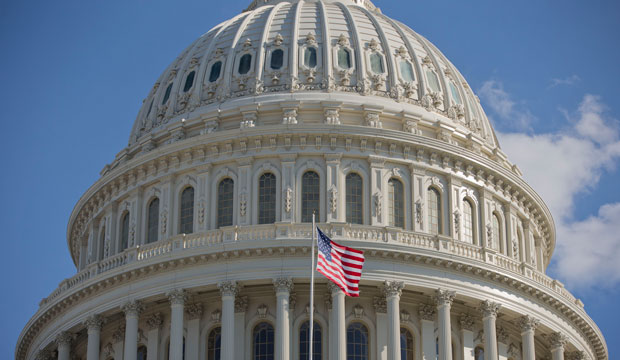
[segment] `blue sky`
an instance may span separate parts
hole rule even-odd
[[[66,247],[66,226],[71,210],[81,194],[99,177],[99,172],[127,143],[129,132],[142,101],[164,68],[192,41],[218,23],[231,17],[247,6],[250,0],[206,1],[113,0],[100,2],[70,0],[62,1],[0,1],[0,64],[2,84],[0,88],[0,151],[2,162],[0,220],[6,257],[0,266],[5,282],[0,331],[0,358],[12,358],[17,335],[38,307],[38,302],[56,288],[59,281],[76,273]],[[620,312],[616,303],[620,295],[620,198],[619,181],[620,143],[618,139],[620,60],[620,21],[620,3],[616,1],[417,1],[375,0],[384,13],[407,24],[433,42],[455,64],[476,91],[499,134],[502,147],[551,206],[558,229],[558,247],[550,272],[584,301],[587,310],[605,334],[612,359],[620,352]]]

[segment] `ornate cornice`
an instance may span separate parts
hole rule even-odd
[[[479,306],[479,310],[482,314],[484,318],[491,317],[496,318],[499,310],[501,308],[501,304],[487,300],[483,300]]]
[[[240,285],[238,285],[236,281],[225,281],[218,283],[218,288],[222,297],[227,296],[231,296],[235,297],[238,293],[240,289]]]
[[[384,294],[387,298],[392,297],[396,297],[400,298],[400,297],[405,286],[404,282],[400,281],[389,281],[385,280],[382,289]]]
[[[437,306],[451,306],[454,299],[456,295],[455,291],[446,290],[441,288],[436,290],[435,289],[435,294],[433,298]]]
[[[520,328],[522,332],[533,331],[535,331],[538,326],[539,326],[540,322],[539,320],[527,315],[521,317],[516,320],[516,325]]]

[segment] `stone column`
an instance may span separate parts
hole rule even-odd
[[[479,309],[483,316],[483,325],[485,344],[485,352],[484,350],[485,360],[498,360],[498,353],[496,329],[496,325],[497,313],[502,305],[488,300],[484,300],[480,305]]]
[[[131,300],[122,306],[122,310],[125,314],[125,318],[126,322],[125,327],[124,355],[123,360],[137,360],[138,325],[139,315],[143,311],[143,306],[139,300]]]
[[[185,350],[185,360],[199,360],[200,336],[200,322],[203,312],[202,304],[198,303],[193,303],[185,307],[185,311],[187,315],[187,334]],[[220,318],[221,312],[216,310],[213,315],[219,322]]]
[[[422,343],[422,360],[436,360],[436,348],[434,331],[435,327],[435,315],[436,311],[434,306],[426,304],[422,304],[419,309],[419,316],[421,321]]]
[[[184,290],[180,289],[174,289],[167,294],[171,305],[170,341],[169,354],[169,360],[182,360],[183,356],[183,334],[184,306],[187,296]]]
[[[552,360],[564,360],[564,347],[567,342],[567,337],[563,334],[559,332],[553,332],[549,337],[549,341],[551,346]]]
[[[497,327],[498,350],[498,356],[499,360],[508,360],[508,353],[509,335],[507,331],[507,330],[500,326],[501,327]]]
[[[278,278],[273,280],[273,282],[277,300],[276,311],[275,347],[275,360],[288,360],[290,357],[290,318],[289,307],[290,293],[293,288],[293,281],[289,278]]]
[[[88,335],[87,350],[87,360],[99,360],[100,348],[100,337],[101,329],[103,325],[103,319],[98,315],[93,315],[84,320],[84,326],[86,326]]]
[[[335,356],[335,342],[334,337],[335,333],[334,320],[334,313],[332,310],[332,299],[331,288],[328,287],[328,291],[324,293],[324,298],[325,308],[327,309],[328,319],[328,359],[333,359]]]
[[[64,332],[59,333],[55,340],[57,346],[58,354],[58,360],[70,360],[71,354],[71,344],[73,340],[74,335],[66,331],[62,331]]]
[[[234,311],[235,298],[239,291],[239,287],[235,281],[225,281],[219,283],[218,286],[222,299],[222,327],[221,340],[221,360],[233,360],[235,352]]]
[[[455,296],[455,292],[438,288],[435,292],[435,301],[437,306],[438,316],[438,328],[439,337],[438,341],[439,347],[439,360],[452,360],[451,324],[450,311],[452,302]]]
[[[247,312],[248,304],[248,296],[237,296],[235,300],[235,325],[234,325],[236,329],[245,329],[245,313]],[[244,360],[245,352],[245,341],[240,341],[235,344],[235,352],[234,356],[235,360]]]
[[[463,360],[475,360],[475,356],[474,351],[475,351],[474,342],[474,336],[473,331],[475,322],[473,317],[468,314],[462,314],[459,319],[461,339],[462,344],[463,348]]]
[[[376,322],[376,352],[377,360],[388,360],[388,335],[389,329],[387,317],[388,310],[387,307],[387,302],[385,296],[376,296],[373,300],[373,305],[375,310]]]
[[[535,330],[539,324],[538,320],[528,315],[518,318],[517,324],[521,330],[522,342],[522,360],[535,360],[535,345],[534,338]]]
[[[159,346],[159,335],[163,322],[161,313],[154,313],[148,317],[146,321],[148,329],[149,329],[147,334],[148,340],[147,346],[148,346],[147,356],[147,360],[158,360]]]
[[[334,341],[334,360],[346,360],[346,335],[345,312],[345,295],[342,290],[330,282],[330,286],[332,297],[332,308],[335,334],[333,339]]]
[[[400,309],[399,305],[400,299],[404,286],[404,282],[394,281],[385,281],[383,290],[387,301],[387,312],[389,321],[388,332],[388,337],[389,341],[388,346],[388,360],[400,360],[401,355],[400,332]]]

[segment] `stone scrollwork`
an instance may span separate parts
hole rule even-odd
[[[238,285],[236,281],[225,281],[218,283],[218,288],[220,291],[221,296],[236,296],[240,290],[240,286]]]
[[[376,313],[380,313],[384,314],[387,313],[387,302],[385,297],[383,296],[375,296],[373,299],[373,306],[375,310]]]
[[[125,325],[121,325],[113,332],[112,336],[112,340],[115,344],[116,343],[123,341],[125,337]]]
[[[161,313],[157,312],[152,314],[147,318],[146,322],[149,329],[160,329],[163,324],[163,318]]]
[[[539,324],[540,324],[539,320],[536,319],[528,315],[526,315],[517,319],[516,324],[523,332],[528,331],[535,331]]]
[[[219,323],[221,320],[221,310],[217,309],[211,313],[211,320],[216,323]],[[200,316],[202,313],[202,309],[201,307]]]
[[[473,331],[475,323],[474,317],[469,314],[462,314],[459,318],[459,323],[462,329],[470,331]]]
[[[435,317],[436,309],[436,307],[432,305],[428,304],[422,304],[421,306],[420,304],[418,311],[421,320],[433,321]]]
[[[367,126],[374,128],[382,128],[382,124],[381,122],[379,113],[371,112],[369,112],[365,114],[365,121]]]
[[[509,339],[509,334],[507,330],[503,327],[499,326],[496,331],[497,335],[498,342],[505,344],[507,344]]]
[[[188,319],[192,320],[193,319],[199,319],[202,317],[203,311],[203,307],[201,303],[193,303],[186,306],[185,311],[188,315]]]
[[[403,310],[403,311],[400,312],[400,319],[401,323],[405,323],[409,321],[411,316],[408,312]]]
[[[287,277],[281,277],[273,280],[274,290],[275,288],[276,293],[282,293],[280,292],[290,293],[294,287],[294,285],[292,279]]]
[[[235,298],[235,312],[238,313],[245,313],[247,310],[249,302],[249,300],[247,296],[239,296]]]
[[[263,304],[261,304],[257,309],[257,314],[259,318],[264,319],[266,318],[268,311],[268,309],[267,305]]]
[[[166,294],[166,295],[172,305],[183,305],[188,298],[187,293],[182,289],[174,289],[170,291]]]
[[[127,302],[121,307],[121,308],[124,313],[128,316],[139,316],[140,313],[144,310],[144,306],[142,305],[141,301],[137,300],[131,300]]]
[[[339,125],[340,123],[339,113],[339,109],[325,109],[324,112],[325,122],[326,124],[335,125]]]
[[[290,213],[292,209],[293,194],[293,190],[289,185],[284,191],[284,208],[286,213]]]
[[[421,225],[422,224],[423,214],[423,210],[422,203],[420,199],[417,199],[415,203],[415,214],[416,222]]]
[[[329,203],[330,209],[332,214],[336,214],[337,210],[338,200],[338,191],[336,187],[332,185],[329,190]]]
[[[76,335],[67,331],[61,331],[57,336],[54,341],[58,346],[66,345],[70,345],[73,341],[75,339]]]
[[[167,230],[167,212],[165,209],[160,216],[161,228],[161,234],[164,235],[166,234]]]
[[[356,319],[360,319],[364,317],[365,314],[364,309],[360,304],[356,304],[353,308],[353,314]]]
[[[566,344],[568,341],[567,337],[562,333],[558,332],[554,332],[549,335],[548,339],[551,346],[551,349],[563,348]]]
[[[52,359],[52,355],[50,351],[48,350],[39,350],[35,356],[35,360],[48,360]]]
[[[241,217],[245,217],[247,212],[247,194],[245,191],[241,193],[239,197],[239,209],[240,215]]]
[[[455,291],[453,291],[442,289],[439,289],[435,290],[434,300],[438,306],[450,306],[452,303],[456,295]]]
[[[281,123],[290,125],[299,123],[297,119],[298,113],[296,108],[294,108],[284,109],[283,122]]]
[[[378,220],[381,221],[382,213],[382,195],[380,192],[376,192],[373,196],[374,206],[375,210],[375,214]]]
[[[586,356],[584,351],[574,351],[568,354],[567,353],[566,359],[569,360],[586,360]]]
[[[487,300],[486,300],[480,303],[479,310],[485,318],[488,317],[497,317],[498,312],[501,307],[501,305],[497,303]]]
[[[453,120],[455,121],[459,120],[459,121],[463,119],[465,115],[465,109],[463,105],[461,104],[455,104],[448,109],[448,117]]]
[[[453,214],[454,220],[454,232],[455,234],[459,234],[461,229],[460,228],[460,217],[461,215],[459,210],[457,209],[456,209]]]
[[[99,315],[91,315],[84,321],[84,325],[87,329],[91,330],[92,329],[97,330],[101,330],[102,327],[104,323],[104,319]]]
[[[384,281],[383,287],[382,289],[384,294],[386,298],[395,297],[401,298],[400,297],[405,286],[404,282],[400,281],[386,281],[388,280]]]

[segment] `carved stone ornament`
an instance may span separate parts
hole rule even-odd
[[[185,290],[181,289],[174,289],[170,291],[166,294],[166,295],[172,305],[184,305],[185,301],[189,298],[188,297],[186,293]]]
[[[247,310],[249,301],[247,296],[239,296],[235,298],[235,312],[238,313],[245,313]]]
[[[376,51],[379,49],[379,44],[377,40],[373,38],[373,40],[372,38],[368,44],[368,46],[371,50]]]
[[[85,327],[89,330],[101,330],[102,326],[103,326],[104,322],[103,318],[99,315],[91,315],[83,323]]]
[[[507,330],[503,327],[499,326],[496,331],[498,342],[505,344],[507,344],[509,339],[509,334]]]
[[[144,308],[142,304],[139,300],[130,300],[121,307],[122,311],[124,312],[126,316],[138,316],[142,312]]]
[[[297,109],[293,108],[291,109],[285,109],[284,111],[283,120],[283,124],[293,125],[298,123],[297,116],[298,116]]]
[[[566,360],[585,360],[586,358],[585,352],[583,351],[575,351],[568,354],[567,353]]]
[[[348,41],[347,37],[343,34],[341,33],[338,39],[338,45],[343,46],[348,46]]]
[[[279,33],[275,36],[273,43],[277,46],[281,46],[284,40],[283,36]]]
[[[479,307],[480,312],[482,313],[484,318],[489,317],[497,317],[497,314],[501,306],[500,304],[487,300],[486,300],[482,302],[481,303]]]
[[[360,304],[356,304],[353,308],[353,315],[354,315],[356,319],[361,319],[364,315],[364,309]]]
[[[237,295],[239,290],[239,285],[235,282],[237,281],[225,281],[218,283],[218,288],[220,291],[221,296],[233,296],[233,297]]]
[[[567,337],[562,333],[558,332],[554,332],[549,335],[548,339],[551,346],[551,349],[563,348],[566,344],[568,341]]]
[[[469,314],[462,314],[459,318],[459,323],[461,327],[461,329],[471,331],[473,331],[475,323],[474,317]]]
[[[104,345],[102,351],[103,353],[105,358],[109,357],[114,356],[115,352],[114,353],[114,348],[112,344],[108,342],[105,346]]]
[[[457,209],[456,209],[453,214],[454,218],[454,230],[455,234],[461,233],[460,232],[460,211]]]
[[[290,213],[292,209],[293,190],[291,187],[287,187],[284,192],[284,208],[286,213]]]
[[[61,331],[57,336],[54,341],[55,342],[57,346],[69,346],[75,338],[75,334],[73,334],[67,331]]]
[[[167,230],[167,212],[165,209],[160,216],[161,228],[161,234],[164,235],[166,234]]]
[[[146,322],[147,326],[150,330],[159,329],[163,324],[163,318],[160,312],[151,314],[147,319]]]
[[[422,224],[423,214],[423,209],[422,204],[420,199],[418,199],[415,203],[415,210],[416,222],[421,225]]]
[[[463,105],[461,104],[455,104],[448,109],[448,117],[454,121],[461,120],[465,117],[465,110]]]
[[[424,320],[433,321],[435,317],[436,310],[435,306],[434,306],[427,304],[423,304],[419,306],[419,308],[418,312],[421,319]]]
[[[259,318],[264,319],[266,318],[268,312],[268,308],[267,305],[263,304],[257,308],[257,314]]]
[[[49,350],[39,350],[36,355],[35,358],[37,360],[48,360],[52,359],[52,356]]]
[[[306,36],[306,41],[305,41],[307,45],[312,45],[316,44],[316,38],[314,34],[310,33],[309,32]]]
[[[310,314],[310,304],[306,304],[305,309],[305,314],[308,315]],[[314,306],[313,309],[314,311],[312,312],[316,313],[316,306]]]
[[[375,310],[376,313],[380,313],[385,314],[387,313],[387,302],[384,296],[375,296],[373,299],[373,306]]]
[[[204,224],[205,218],[205,203],[204,201],[200,201],[198,204],[198,213],[197,211],[198,218],[198,222],[200,225]]]
[[[456,295],[457,294],[453,291],[442,289],[436,289],[435,292],[434,299],[437,305],[440,306],[450,306],[452,303]]]
[[[239,207],[240,215],[241,217],[245,217],[247,210],[247,194],[244,192],[240,194],[239,198]]]
[[[373,196],[373,198],[375,210],[376,217],[377,217],[379,221],[381,221],[382,209],[382,195],[380,192],[376,192]]]
[[[365,121],[367,126],[375,128],[382,128],[382,124],[380,118],[379,113],[370,112],[365,114]]]
[[[513,343],[511,343],[508,348],[508,355],[513,357],[514,358],[521,358],[521,351],[519,346]]]
[[[287,277],[281,277],[273,280],[274,289],[276,293],[282,293],[282,292],[290,294],[290,293],[294,287],[294,285],[292,279]]]
[[[405,323],[409,321],[411,316],[408,312],[403,310],[403,311],[400,312],[400,319],[401,323]]]
[[[191,304],[190,304],[185,307],[185,311],[188,315],[188,319],[192,320],[193,319],[199,319],[202,317],[203,311],[203,307],[201,303],[193,303]]]
[[[338,125],[340,124],[339,113],[339,109],[325,109],[324,111],[325,123],[327,124],[334,125]]]
[[[386,298],[394,297],[398,297],[399,299],[402,294],[402,290],[405,288],[404,282],[400,281],[389,281],[385,280],[383,286],[383,292]]]
[[[327,310],[331,310],[332,308],[332,296],[331,291],[329,292],[324,293],[324,300],[325,306]]]
[[[113,332],[112,336],[112,340],[115,344],[116,343],[123,341],[125,337],[125,325],[121,325]]]
[[[211,320],[216,323],[219,323],[221,320],[221,310],[217,309],[211,313]],[[202,313],[202,310],[201,311]]]
[[[539,324],[540,324],[539,320],[536,319],[528,315],[527,315],[520,317],[516,322],[517,326],[521,329],[522,332],[531,331],[535,331]]]
[[[338,286],[333,283],[334,282],[329,281],[327,284],[328,292],[333,296],[343,291]]]
[[[289,309],[292,311],[294,311],[296,306],[297,300],[297,293],[293,291],[293,292],[290,293],[289,298]]]
[[[329,195],[329,208],[332,214],[336,214],[337,210],[338,198],[338,191],[337,189],[333,184],[328,191]]]

